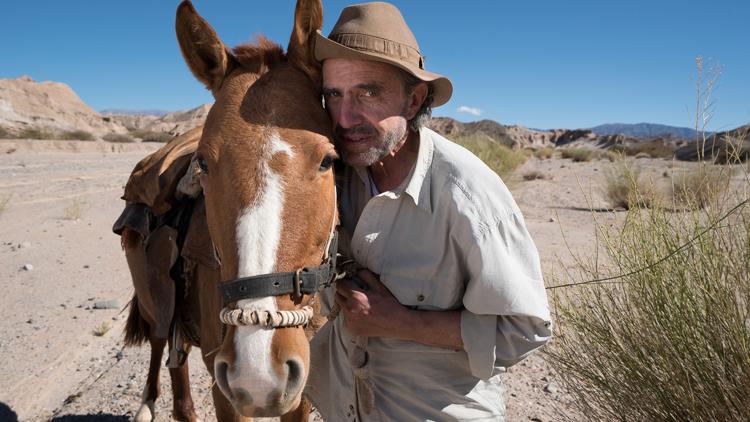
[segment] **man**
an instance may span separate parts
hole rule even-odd
[[[312,341],[312,370],[306,390],[327,421],[503,420],[505,411],[499,373],[545,343],[550,337],[550,316],[538,256],[519,210],[500,178],[472,154],[423,126],[432,108],[448,102],[453,88],[448,78],[426,71],[417,42],[395,6],[378,2],[346,7],[328,38],[318,34],[315,53],[323,68],[323,91],[325,104],[334,125],[337,149],[346,166],[338,174],[340,217],[340,251],[363,267],[356,278],[338,281],[335,292],[323,296],[324,307],[337,305],[341,310],[337,318],[325,325]]]

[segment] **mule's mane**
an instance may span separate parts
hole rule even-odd
[[[286,61],[286,55],[280,46],[263,36],[258,36],[255,43],[250,43],[239,45],[233,49],[233,53],[240,66],[252,72],[261,74],[271,69],[278,64]]]

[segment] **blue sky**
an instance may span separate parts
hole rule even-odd
[[[703,56],[708,66],[721,65],[722,71],[714,97],[716,104],[709,130],[729,129],[750,121],[750,0],[686,1],[436,1],[395,0],[420,43],[428,69],[450,76],[454,84],[454,96],[448,104],[435,110],[434,114],[469,121],[484,118],[536,128],[589,127],[604,123],[650,122],[689,127],[695,123],[695,56]],[[116,108],[173,110],[191,108],[212,100],[210,95],[192,76],[182,60],[174,33],[174,12],[178,2],[161,0],[97,1],[5,1],[0,16],[0,78],[13,78],[26,74],[37,80],[53,80],[67,83],[94,109]],[[262,33],[286,47],[293,22],[293,0],[238,1],[194,0],[197,10],[211,23],[228,46],[243,43]],[[329,31],[347,1],[324,1],[325,15],[324,33]]]

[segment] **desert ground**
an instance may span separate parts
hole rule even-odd
[[[122,337],[127,305],[133,290],[119,238],[110,231],[124,204],[119,195],[133,166],[159,144],[110,144],[101,142],[0,140],[0,202],[7,200],[0,214],[0,333],[0,421],[107,421],[130,420],[139,406],[148,360],[148,348],[123,348]],[[606,208],[601,189],[605,168],[611,164],[605,160],[577,163],[559,158],[541,160],[531,157],[508,182],[539,249],[548,285],[565,282],[565,269],[576,269],[571,251],[586,257],[594,253],[595,237],[591,208]],[[509,421],[580,419],[543,353],[537,353],[505,373]],[[194,401],[203,420],[213,420],[209,378],[197,351],[190,358]],[[157,421],[170,420],[171,398],[167,370],[162,371],[162,395],[157,403]],[[638,162],[658,176],[671,164],[667,160],[643,159]],[[605,223],[621,220],[623,212],[598,212]],[[526,182],[519,176],[535,169],[546,178]]]

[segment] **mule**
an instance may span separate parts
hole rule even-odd
[[[284,415],[285,420],[305,419],[310,406],[301,397],[309,370],[309,335],[321,320],[310,318],[317,284],[330,274],[333,232],[337,219],[332,163],[337,158],[332,142],[330,121],[322,105],[320,93],[320,66],[313,57],[314,35],[322,25],[322,6],[320,0],[297,0],[294,25],[286,55],[280,47],[261,37],[255,43],[228,49],[188,0],[177,6],[176,31],[181,50],[189,69],[212,93],[216,101],[208,115],[192,161],[198,166],[203,194],[195,204],[187,236],[200,219],[205,205],[204,223],[221,264],[218,269],[200,262],[191,264],[184,292],[165,275],[179,258],[179,230],[161,227],[146,237],[129,227],[123,231],[123,243],[136,286],[136,293],[126,331],[133,341],[148,338],[152,347],[152,359],[142,405],[136,419],[148,420],[153,417],[153,403],[158,393],[158,369],[166,342],[178,361],[170,371],[175,397],[173,415],[178,420],[195,420],[185,357],[189,349],[181,343],[199,343],[204,362],[215,382],[212,391],[218,420],[237,420],[243,417]],[[147,287],[135,282],[135,275],[150,258],[161,275],[150,274]],[[186,320],[196,326],[199,339],[191,339],[184,328]],[[148,256],[148,251],[160,247],[165,251],[159,261]],[[290,290],[274,286],[281,280],[282,285],[289,279]],[[275,273],[265,278],[251,277]]]

